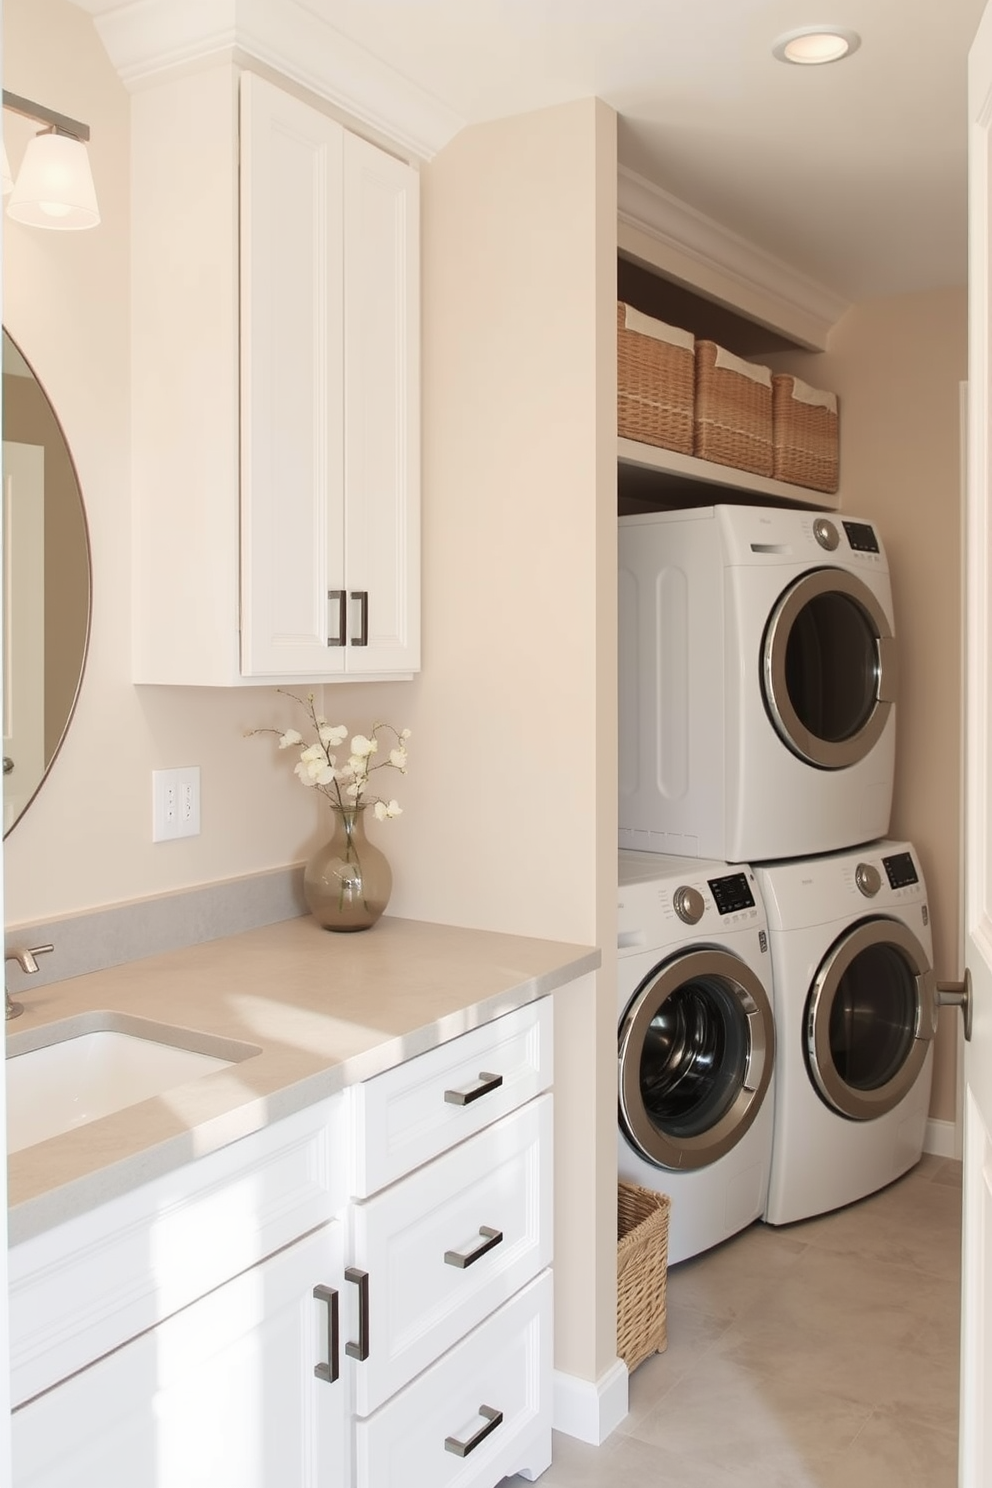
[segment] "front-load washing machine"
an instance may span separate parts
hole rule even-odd
[[[747,866],[620,851],[618,933],[619,1030],[618,1039],[619,1176],[670,1198],[668,1260],[672,1265],[725,1240],[761,1216],[765,1208],[773,1131],[772,1080],[775,1050],[766,923],[753,873]]]
[[[922,1155],[929,1104],[937,1004],[926,888],[916,852],[909,843],[884,841],[854,851],[763,866],[755,870],[768,917],[778,1049],[775,1079],[775,1125],[766,1221],[783,1224],[835,1209],[880,1189],[911,1168]]]
[[[896,653],[889,574],[880,536],[871,522],[806,510],[726,505],[622,517],[619,524],[619,847],[748,862],[827,852],[885,836],[889,826],[895,746]]]

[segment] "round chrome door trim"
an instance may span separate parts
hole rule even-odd
[[[771,1082],[775,1048],[774,1022],[769,997],[759,977],[739,957],[717,947],[687,950],[654,968],[635,993],[621,1021],[618,1039],[618,1085],[620,1126],[639,1154],[659,1167],[685,1171],[705,1167],[729,1152],[744,1136],[756,1118]],[[673,993],[692,982],[715,982],[740,1013],[745,1029],[746,1053],[740,1085],[729,1105],[707,1130],[695,1135],[667,1133],[654,1122],[646,1109],[641,1084],[641,1055],[651,1023]]]
[[[923,946],[909,928],[900,921],[878,918],[857,923],[836,942],[819,966],[807,1001],[805,1037],[808,1067],[815,1086],[826,1103],[841,1114],[855,1120],[872,1120],[892,1110],[909,1092],[920,1073],[935,1034],[938,1008],[934,974]],[[913,1028],[906,1033],[912,1039],[902,1062],[889,1080],[873,1089],[856,1089],[844,1080],[837,1068],[830,1042],[831,1018],[843,978],[858,956],[872,947],[892,947],[904,960],[916,986]]]
[[[857,763],[867,755],[881,736],[898,693],[897,659],[894,636],[883,608],[865,584],[855,574],[833,567],[812,570],[800,577],[780,596],[767,625],[762,645],[762,684],[766,706],[773,725],[787,746],[799,757],[822,769],[842,769]],[[874,642],[874,703],[863,725],[848,737],[838,740],[825,740],[812,733],[802,721],[789,695],[786,665],[789,640],[800,613],[813,599],[830,594],[844,595],[860,611]]]

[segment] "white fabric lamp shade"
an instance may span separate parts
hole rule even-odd
[[[14,183],[5,144],[1,144],[0,149],[2,152],[2,162],[0,162],[0,174],[2,174],[2,195],[7,196],[13,189]]]
[[[94,227],[101,221],[85,143],[66,135],[45,132],[37,135],[29,142],[8,206],[8,216],[19,222],[34,226],[63,230],[76,230]]]

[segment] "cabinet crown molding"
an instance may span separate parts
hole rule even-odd
[[[135,90],[172,71],[188,69],[229,50],[265,65],[329,102],[415,158],[430,159],[466,124],[464,119],[323,19],[315,7],[296,0],[71,0],[91,16],[110,60],[128,88]]]
[[[618,167],[618,213],[621,249],[628,248],[638,257],[637,246],[642,247],[655,266],[715,299],[749,312],[756,319],[814,349],[824,349],[831,329],[851,307],[848,301],[720,224],[626,167]]]

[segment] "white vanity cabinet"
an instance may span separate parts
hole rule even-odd
[[[133,97],[133,367],[135,681],[184,685],[260,685],[409,676],[419,668],[420,595],[419,176],[415,169],[294,94],[227,61],[143,89]]]
[[[552,999],[545,996],[11,1247],[9,1267],[14,1488],[374,1488],[492,1488],[511,1473],[539,1474],[551,1461]]]
[[[10,1255],[10,1297],[13,1483],[19,1488],[272,1488],[346,1488],[350,1473],[345,1389],[335,1337],[343,1282],[343,1225],[331,1217],[342,1201],[333,1178],[332,1141],[342,1102],[336,1097],[12,1248]]]

